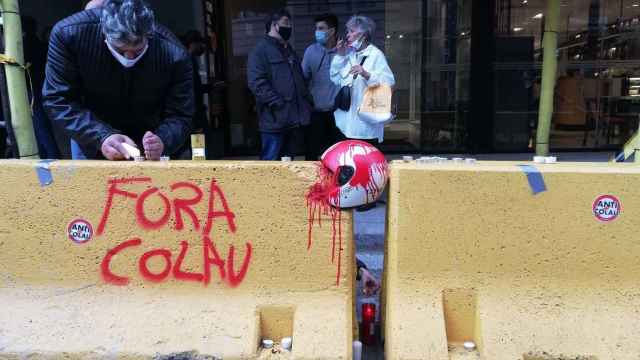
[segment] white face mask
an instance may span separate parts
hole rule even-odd
[[[148,42],[140,55],[133,59],[129,59],[124,56],[115,50],[109,42],[105,40],[106,45],[114,57],[119,63],[126,68],[130,68],[136,65],[137,61],[138,63],[146,53],[149,47]]]
[[[362,47],[364,40],[363,41],[363,36],[362,36],[356,40],[353,41],[351,45],[351,48],[356,51],[360,50],[361,46]]]

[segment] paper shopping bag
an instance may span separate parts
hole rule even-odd
[[[382,124],[391,121],[393,117],[391,110],[392,94],[392,90],[390,86],[385,84],[374,87],[370,87],[365,91],[359,111],[360,118],[372,124]]]

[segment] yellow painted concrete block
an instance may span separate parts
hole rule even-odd
[[[640,232],[640,167],[623,164],[563,164],[538,166],[547,190],[534,195],[527,176],[516,163],[483,163],[476,165],[428,165],[394,163],[391,167],[385,288],[386,312],[385,316],[386,358],[407,360],[430,359],[637,359],[640,355],[640,243],[637,239]],[[470,352],[463,349],[463,341],[473,341],[478,349]],[[531,181],[538,187],[535,173]]]
[[[293,352],[281,356],[296,359],[351,359],[354,261],[351,216],[347,211],[342,214],[342,234],[332,232],[331,218],[311,229],[312,244],[309,248],[309,215],[305,195],[308,187],[316,180],[316,166],[309,163],[221,162],[119,163],[97,162],[55,162],[47,165],[34,162],[4,161],[0,163],[0,202],[0,357],[65,358],[103,358],[108,356],[141,359],[188,353],[227,359],[254,359],[260,356],[258,345],[263,337],[293,336]]]

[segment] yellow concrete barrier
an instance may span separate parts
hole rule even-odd
[[[351,359],[353,279],[352,219],[349,213],[327,218],[312,228],[305,193],[316,178],[316,167],[311,164],[204,162],[137,163],[77,162],[37,162],[0,161],[0,358],[103,358],[109,356],[129,358],[170,358],[178,353],[193,358],[252,359],[256,358]],[[277,343],[284,336],[293,336],[293,352],[276,354],[258,349],[262,338],[271,338]]]
[[[640,245],[638,235],[640,231],[640,167],[624,165],[572,164],[544,165],[523,168],[511,163],[483,163],[475,165],[427,165],[393,163],[391,170],[386,269],[386,303],[385,326],[387,359],[522,359],[526,360],[573,359],[637,359],[640,355]],[[471,341],[478,347],[471,352],[462,348],[464,341]]]

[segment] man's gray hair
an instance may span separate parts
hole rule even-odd
[[[359,15],[355,15],[350,18],[346,24],[346,29],[357,29],[362,32],[366,35],[368,40],[372,39],[374,35],[376,26],[375,22],[371,18],[364,16]]]
[[[101,18],[102,31],[109,42],[127,45],[137,45],[154,32],[155,17],[153,11],[145,1],[141,0],[107,0],[103,3]]]

